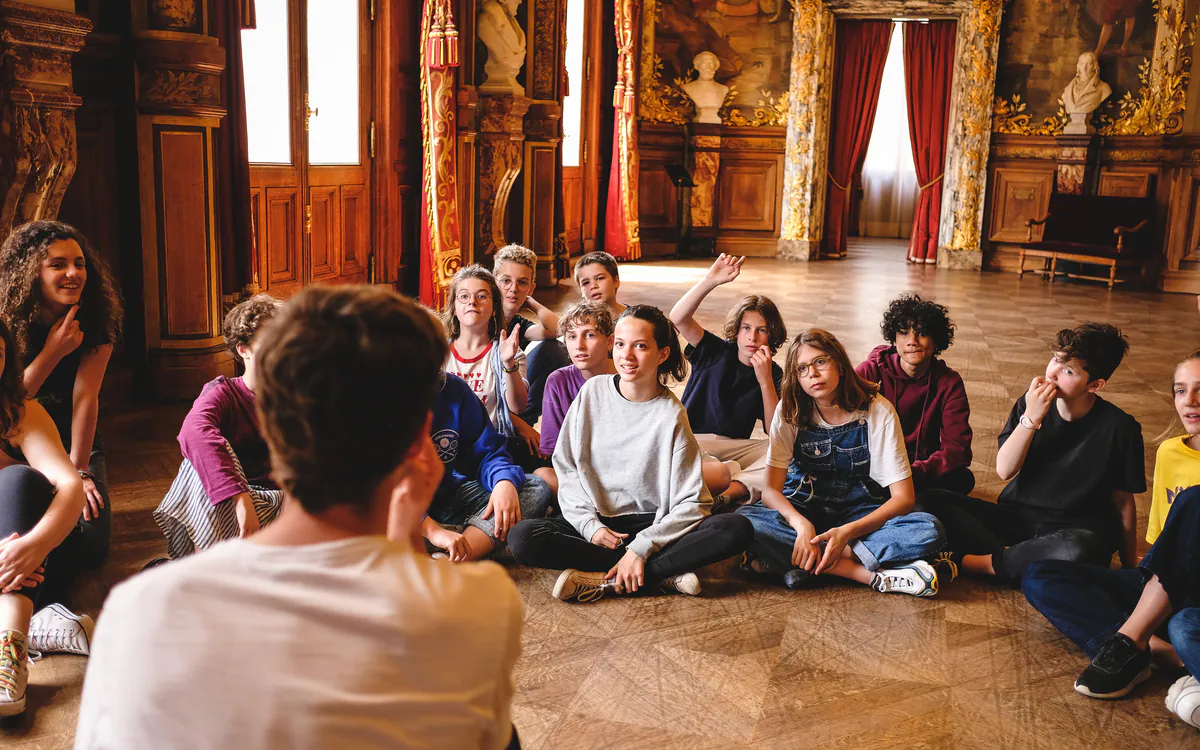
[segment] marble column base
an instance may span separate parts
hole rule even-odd
[[[777,243],[777,255],[780,259],[806,262],[819,260],[820,254],[820,240],[797,240],[779,239]]]
[[[939,247],[937,267],[953,270],[960,270],[981,271],[983,263],[983,255],[980,250],[970,249],[961,249],[946,247]]]

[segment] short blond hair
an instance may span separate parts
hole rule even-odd
[[[519,244],[509,244],[499,249],[494,256],[493,273],[498,272],[499,266],[505,262],[513,262],[528,267],[532,272],[536,273],[537,256],[533,251]]]
[[[576,303],[569,307],[560,319],[558,329],[558,335],[565,337],[570,329],[585,323],[591,323],[602,335],[613,336],[615,328],[615,319],[608,306],[600,303],[585,301]]]

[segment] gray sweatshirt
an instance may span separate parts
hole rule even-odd
[[[630,402],[620,394],[614,375],[589,378],[571,405],[562,424],[552,461],[560,483],[558,498],[562,514],[587,541],[604,525],[602,518],[639,513],[655,513],[655,521],[626,545],[643,560],[688,532],[711,512],[712,498],[703,481],[700,450],[689,425],[686,410],[672,393],[665,388],[660,396],[646,402]]]

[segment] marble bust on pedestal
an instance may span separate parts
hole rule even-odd
[[[487,49],[487,60],[484,67],[485,79],[478,89],[483,93],[500,93],[524,96],[524,89],[516,80],[516,76],[525,62],[526,56],[526,36],[514,15],[521,0],[484,0],[480,3],[477,19],[477,35]]]
[[[1088,118],[1112,92],[1111,87],[1099,78],[1099,66],[1095,54],[1091,52],[1083,52],[1078,58],[1076,75],[1063,92],[1062,97],[1065,112],[1070,116],[1070,121],[1064,129],[1064,134],[1085,134],[1089,131]]]
[[[714,77],[720,66],[719,58],[712,52],[704,51],[695,56],[693,64],[699,74],[699,78],[682,86],[684,93],[694,102],[696,113],[692,122],[721,124],[719,111],[730,90],[728,86],[715,82]]]

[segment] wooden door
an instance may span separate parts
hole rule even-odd
[[[372,135],[370,0],[257,0],[258,28],[243,35],[250,153],[252,215],[255,223],[257,283],[261,290],[285,298],[306,284],[317,282],[369,282],[372,252],[370,204]]]

